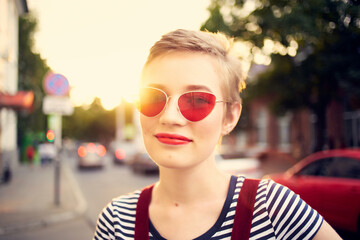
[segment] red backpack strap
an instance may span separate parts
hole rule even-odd
[[[256,197],[258,186],[260,179],[245,179],[242,187],[240,191],[237,203],[234,219],[233,227],[231,236],[231,240],[248,240],[250,235],[252,219]]]
[[[154,186],[155,185],[150,185],[142,190],[141,194],[140,194],[136,208],[135,227],[135,234],[134,239],[137,240],[148,240],[149,238],[149,205],[151,200],[152,190]]]

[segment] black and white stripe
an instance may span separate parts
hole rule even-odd
[[[256,198],[250,236],[250,240],[300,239],[312,239],[320,227],[323,220],[321,216],[289,189],[270,180],[262,180],[259,185]],[[115,198],[102,212],[99,216],[95,233],[94,240],[110,239],[123,240],[127,240],[134,239],[134,234],[136,207],[140,191],[135,191],[133,193]],[[234,217],[238,196],[244,181],[244,177],[238,177],[236,181],[235,192],[229,192],[232,196],[230,206],[226,208],[227,212],[221,224],[209,235],[209,232],[198,239],[225,240],[230,240]],[[151,240],[157,240],[150,231],[149,235]],[[153,234],[158,236],[158,233]]]

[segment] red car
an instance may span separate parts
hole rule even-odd
[[[299,162],[284,173],[280,174],[275,174],[267,176],[277,182],[286,186],[296,193],[311,206],[315,209],[335,228],[353,232],[360,231],[360,149],[339,149],[319,152],[312,154]]]

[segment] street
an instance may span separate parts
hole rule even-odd
[[[76,165],[76,161],[71,161],[71,165],[87,203],[88,207],[85,216],[93,228],[95,228],[96,221],[99,213],[114,197],[131,192],[137,189],[140,189],[154,182],[159,178],[156,174],[150,175],[134,174],[128,166],[113,164],[112,159],[108,157],[106,165],[103,169],[77,169]]]
[[[25,228],[20,228],[4,234],[0,231],[0,240],[40,240],[51,239],[55,240],[72,239],[92,239],[93,233],[95,229],[98,215],[111,199],[120,195],[125,194],[144,187],[157,181],[159,175],[155,174],[148,175],[136,174],[126,165],[122,165],[114,164],[109,153],[106,156],[106,165],[102,168],[79,169],[77,165],[77,160],[75,152],[62,153],[61,184],[60,207],[53,207],[53,187],[54,165],[35,168],[24,165],[14,178],[12,183],[20,182],[11,194],[8,190],[8,186],[0,185],[0,200],[2,201],[0,205],[0,225],[16,225],[24,220],[19,218],[36,219],[37,215],[46,214],[51,215],[65,209],[77,209],[75,205],[80,203],[81,207],[80,214],[72,214],[66,210],[63,215],[58,215],[57,218],[64,218],[53,222],[30,225]],[[35,173],[42,176],[35,179],[23,178],[21,181],[18,176],[22,177],[28,173]],[[339,232],[344,239],[357,239],[354,235],[350,233],[341,231]],[[48,182],[43,189],[32,188],[33,184],[40,185],[42,180]],[[33,203],[30,210],[24,212],[23,208],[24,204]],[[18,210],[14,212],[22,212],[19,216],[9,214],[13,208]],[[9,199],[7,195],[12,195],[14,199]],[[26,185],[25,180],[33,182]],[[2,202],[7,199],[8,206]],[[42,206],[43,202],[49,206]]]
[[[86,210],[84,214],[75,217],[68,220],[53,224],[25,229],[14,233],[4,235],[0,235],[0,240],[34,240],[51,239],[55,240],[59,239],[91,239],[96,225],[97,217],[100,212],[111,199],[119,195],[127,193],[143,187],[157,181],[158,175],[148,175],[134,174],[131,169],[124,165],[114,165],[109,155],[106,156],[106,164],[104,168],[92,169],[77,169],[75,152],[66,154],[63,160],[63,167],[66,163],[71,172],[70,174],[74,185],[78,184],[81,196],[85,201]],[[66,171],[65,166],[61,170]],[[62,195],[59,200],[62,201]],[[53,179],[47,179],[47,181],[52,180]],[[7,221],[3,219],[2,221]]]

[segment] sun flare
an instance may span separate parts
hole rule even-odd
[[[75,106],[86,105],[90,104],[96,96],[100,98],[104,108],[111,110],[118,105],[123,98],[128,98],[137,92],[140,73],[150,47],[157,41],[162,34],[180,28],[198,30],[209,15],[207,8],[211,1],[207,0],[191,1],[193,0],[174,1],[160,0],[155,2],[144,0],[134,2],[130,1],[125,2],[112,0],[105,4],[95,1],[80,0],[76,1],[70,0],[55,1],[43,0],[28,0],[29,9],[38,19],[38,30],[34,36],[36,50],[40,53],[52,70],[65,76],[68,80],[71,87],[70,97]],[[183,13],[187,13],[185,19]]]

